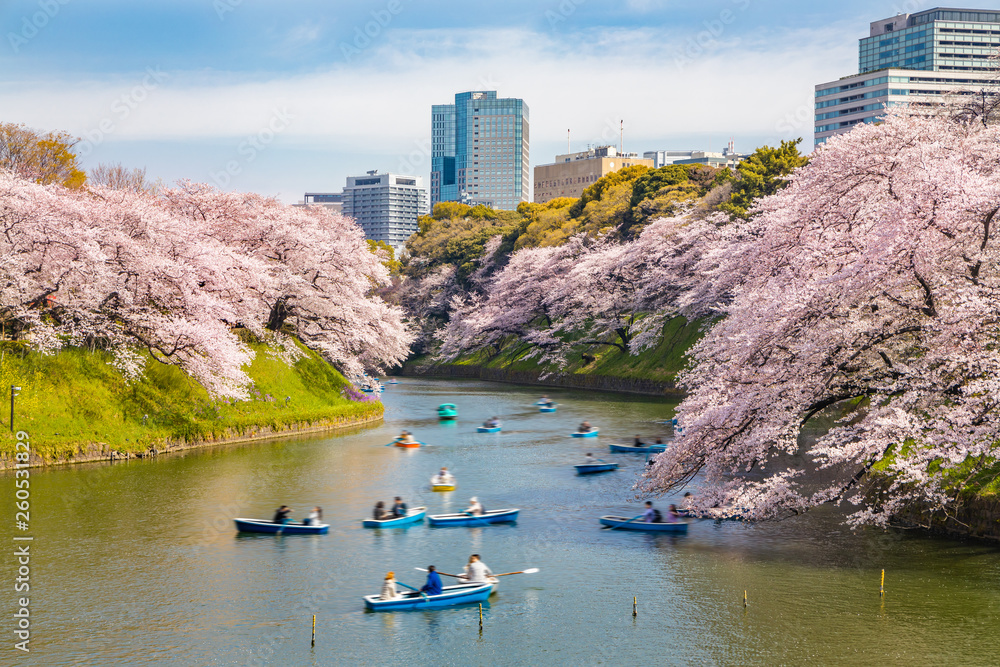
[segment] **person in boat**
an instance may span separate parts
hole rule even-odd
[[[374,520],[384,520],[391,517],[391,513],[387,512],[383,501],[378,501],[375,506],[373,513]]]
[[[379,599],[382,600],[390,600],[398,598],[399,595],[396,589],[396,582],[394,578],[394,572],[391,571],[386,574],[380,594]]]
[[[289,520],[289,516],[292,510],[286,505],[281,505],[275,512],[272,522],[276,524],[286,524]]]
[[[585,433],[589,432],[594,429],[591,424],[587,421],[583,421],[578,428],[578,432]]]
[[[463,511],[463,514],[466,514],[474,516],[479,516],[483,515],[484,511],[482,506],[477,497],[472,497],[470,500],[470,505],[467,509]]]
[[[453,485],[455,481],[455,477],[449,472],[447,467],[442,467],[435,477],[432,478],[432,484],[437,485]]]
[[[463,574],[458,576],[461,583],[488,583],[493,574],[489,567],[481,561],[479,554],[471,554],[469,561],[465,566]]]
[[[498,417],[494,416],[484,422],[484,427],[489,428],[494,428],[500,426],[500,421]]]
[[[644,447],[645,443],[642,442],[641,437],[637,434],[634,439],[634,445],[632,446],[639,447]]]
[[[550,399],[549,399],[547,395],[543,395],[539,401],[538,400],[538,405],[545,407],[550,407],[555,403]]]
[[[402,501],[401,497],[394,497],[394,504],[391,511],[392,516],[397,517],[405,517],[407,514],[407,505]]]
[[[307,518],[303,520],[303,525],[317,526],[322,523],[322,509],[316,505],[313,509]]]
[[[666,521],[669,523],[673,523],[677,522],[681,520],[681,516],[678,512],[677,508],[675,504],[669,505]]]
[[[585,459],[585,463],[588,464],[595,464],[600,462],[600,460],[593,456],[592,453],[587,453]]]
[[[427,568],[428,570],[427,581],[420,591],[428,595],[440,595],[442,592],[442,581],[439,574],[436,571],[436,566],[431,565]]]
[[[401,434],[397,439],[398,442],[405,444],[413,444],[415,441],[411,433],[407,430],[403,430]]]
[[[662,438],[660,438],[658,437],[655,442],[656,445],[662,445],[664,444]]]
[[[645,510],[642,516],[643,521],[647,523],[662,523],[663,519],[661,514],[658,509],[653,508],[653,505],[651,501],[645,501]]]

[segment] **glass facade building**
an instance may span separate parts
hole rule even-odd
[[[514,210],[520,202],[529,200],[530,183],[529,160],[529,110],[523,100],[514,98],[497,98],[496,91],[472,91],[456,94],[454,104],[432,106],[432,137],[431,206],[441,201],[455,201],[472,204],[482,203],[497,209]]]
[[[913,14],[902,14],[870,24],[870,36],[859,40],[859,74],[815,86],[815,144],[821,144],[831,136],[847,132],[857,124],[874,122],[883,116],[886,108],[899,104],[908,104],[911,108],[924,107],[930,114],[940,109],[948,97],[996,87],[997,83],[990,74],[996,67],[988,61],[1000,44],[1000,11],[937,8]]]

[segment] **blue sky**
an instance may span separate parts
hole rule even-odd
[[[374,169],[429,175],[430,104],[450,102],[457,91],[495,88],[502,97],[523,97],[530,109],[531,165],[549,162],[566,148],[566,130],[571,128],[573,151],[590,144],[617,143],[618,121],[624,119],[626,150],[685,149],[721,150],[732,136],[739,151],[801,135],[811,147],[813,85],[857,72],[857,39],[866,35],[870,21],[938,5],[915,0],[822,2],[746,0],[560,0],[485,2],[438,0],[368,0],[354,3],[307,0],[185,0],[130,2],[93,0],[9,0],[0,6],[0,121],[23,123],[42,130],[60,129],[81,137],[84,166],[113,162],[146,167],[150,176],[169,182],[187,178],[297,201],[305,191],[340,191],[346,177]],[[988,3],[966,2],[961,6],[990,7]]]

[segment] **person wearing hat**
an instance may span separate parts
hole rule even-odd
[[[483,515],[484,511],[483,507],[479,502],[477,497],[472,497],[470,500],[470,506],[462,513],[474,516],[479,516]]]
[[[394,572],[391,571],[386,574],[381,592],[379,598],[381,600],[390,600],[398,598],[399,596],[396,589],[396,582],[394,578]]]

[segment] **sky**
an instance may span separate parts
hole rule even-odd
[[[77,150],[86,169],[105,162],[145,168],[150,179],[206,181],[227,190],[255,191],[295,203],[306,192],[340,192],[346,177],[375,169],[429,177],[430,105],[453,102],[455,92],[496,89],[500,97],[522,97],[530,109],[530,165],[549,163],[566,150],[568,129],[572,150],[618,142],[621,120],[626,151],[695,149],[721,151],[732,137],[739,152],[800,137],[811,151],[813,86],[858,72],[857,39],[867,36],[870,22],[939,5],[915,0],[506,0],[497,3],[466,0],[168,0],[4,0],[0,6],[0,122],[22,123],[39,130],[64,130],[81,139]],[[971,1],[962,7],[989,8],[990,4]]]

